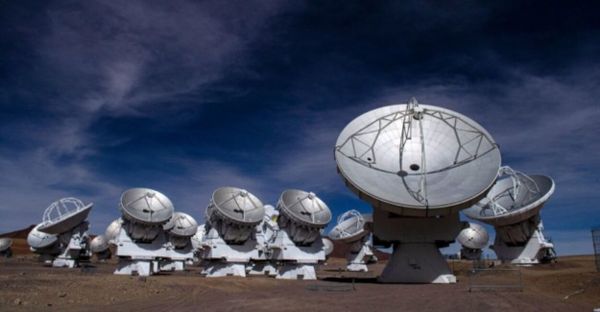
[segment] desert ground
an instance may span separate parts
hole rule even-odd
[[[214,311],[457,311],[589,311],[600,307],[600,273],[596,272],[592,256],[561,257],[556,263],[520,269],[523,289],[507,288],[478,288],[470,290],[469,284],[518,285],[519,271],[492,271],[470,280],[469,273],[472,263],[465,261],[454,261],[450,263],[458,278],[458,283],[449,285],[393,284],[377,284],[375,278],[385,265],[385,260],[371,266],[371,273],[349,273],[343,271],[345,260],[338,258],[330,258],[327,264],[319,268],[317,281],[286,281],[263,277],[235,278],[205,278],[200,275],[201,267],[191,266],[187,272],[166,273],[145,278],[133,276],[116,276],[112,274],[117,260],[98,262],[94,260],[79,269],[65,269],[45,267],[23,248],[20,239],[15,240],[15,257],[0,260],[0,311],[54,310],[59,311],[103,311],[108,310],[147,311],[191,311],[195,310]]]

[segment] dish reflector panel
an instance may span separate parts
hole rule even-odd
[[[420,105],[413,99],[407,104],[385,106],[368,112],[356,118],[343,129],[336,142],[335,155],[338,170],[350,188],[378,208],[382,208],[399,215],[424,216],[452,213],[469,207],[483,197],[495,181],[501,159],[500,152],[497,145],[490,134],[480,125],[466,116],[444,108],[428,105]]]
[[[210,205],[207,210],[208,219],[212,219],[212,215],[217,215],[221,218],[235,223],[247,225],[255,225],[260,223],[264,217],[265,211],[263,203],[255,196],[247,191],[246,190],[234,187],[223,187],[218,189],[213,193]]]
[[[479,224],[473,223],[469,223],[469,227],[465,228],[461,231],[457,237],[457,241],[463,246],[472,249],[483,249],[487,245],[489,240],[489,236],[485,228]]]
[[[162,224],[168,221],[171,217],[174,211],[174,207],[171,201],[163,194],[154,190],[146,188],[133,188],[124,192],[121,197],[120,208],[124,218],[134,222],[152,225]]]
[[[550,177],[542,175],[527,175],[509,168],[504,167],[500,174],[504,176],[496,182],[486,197],[471,208],[464,210],[464,213],[470,218],[477,220],[496,226],[501,226],[515,224],[528,219],[538,214],[544,204],[554,192],[555,186],[554,182]]]
[[[86,220],[94,204],[92,203],[85,205],[80,199],[69,197],[71,198],[64,198],[52,203],[44,212],[43,216],[43,220],[38,229],[40,231],[51,234],[60,234],[68,232]]]
[[[347,243],[349,243],[361,240],[365,236],[370,233],[365,228],[366,222],[361,213],[355,210],[351,210],[344,213],[338,217],[337,224],[331,231],[329,234],[330,238],[335,241],[341,241]]]
[[[123,224],[123,219],[119,218],[115,220],[110,223],[105,232],[105,236],[107,240],[112,241],[116,239],[121,229]]]
[[[307,192],[300,190],[291,189],[283,192],[279,200],[277,207],[279,211],[295,222],[313,227],[318,227],[323,228],[331,221],[332,215],[330,210],[326,204],[312,192]]]
[[[32,229],[28,235],[27,240],[29,246],[35,249],[39,249],[51,246],[52,245],[57,242],[58,239],[56,234],[51,234],[39,231],[39,227],[43,224],[39,224]]]
[[[105,236],[101,235],[98,235],[91,240],[90,245],[90,250],[94,253],[100,253],[108,249],[109,248],[109,244],[108,240]]]
[[[0,238],[0,252],[4,252],[5,251],[11,247],[13,243],[12,239],[8,238]]]
[[[165,227],[169,232],[172,235],[183,237],[190,237],[196,234],[198,226],[197,222],[193,217],[188,214],[181,212],[175,212]]]

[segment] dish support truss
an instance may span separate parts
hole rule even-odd
[[[416,99],[412,98],[404,109],[386,115],[376,119],[348,137],[342,144],[336,146],[336,151],[359,164],[381,172],[401,176],[404,185],[413,198],[425,206],[429,207],[427,193],[427,175],[450,170],[475,160],[498,148],[496,143],[491,140],[486,133],[471,125],[462,118],[442,111],[421,108]],[[426,159],[427,152],[423,138],[423,120],[425,116],[438,119],[448,126],[453,130],[457,145],[453,162],[445,167],[432,170],[428,170]],[[378,166],[376,146],[382,132],[386,130],[389,126],[398,122],[402,123],[402,128],[399,145],[399,171],[392,171]],[[412,164],[403,164],[403,152],[407,143],[415,136],[413,122],[419,129],[418,134],[421,144],[421,154],[420,165],[417,170],[406,168]],[[415,189],[410,188],[406,180],[406,176],[419,176],[419,187]],[[343,152],[351,149],[352,153]],[[349,144],[353,148],[346,148]]]
[[[498,175],[498,179],[505,177],[512,179],[512,187],[509,187],[503,190],[493,197],[489,199],[489,203],[482,207],[481,214],[484,215],[490,215],[488,210],[491,210],[491,215],[498,216],[509,213],[513,207],[505,207],[500,204],[501,199],[508,197],[512,200],[509,202],[515,202],[521,192],[525,191],[525,198],[521,201],[528,203],[539,197],[540,189],[536,182],[532,178],[521,172],[513,169],[507,166],[504,166],[499,169]],[[481,205],[479,203],[475,205]]]

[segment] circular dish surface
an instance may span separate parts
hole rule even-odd
[[[494,183],[501,161],[499,148],[489,133],[480,125],[466,116],[444,108],[428,105],[420,105],[413,99],[410,104],[391,105],[372,110],[356,118],[346,126],[338,137],[335,148],[335,157],[339,172],[352,190],[373,204],[375,208],[381,208],[399,215],[427,216],[451,213],[469,207],[482,198]]]

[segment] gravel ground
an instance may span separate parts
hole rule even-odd
[[[338,270],[343,266],[343,259],[330,259],[329,264],[320,268],[318,281],[282,281],[264,277],[240,278],[205,278],[200,275],[200,268],[192,267],[186,272],[158,275],[146,278],[111,275],[115,265],[114,260],[104,263],[92,262],[88,267],[81,269],[61,269],[44,267],[31,256],[20,256],[10,259],[0,259],[0,311],[54,310],[59,311],[95,311],[116,310],[139,311],[162,311],[166,310],[187,311],[197,310],[220,311],[372,311],[592,311],[594,307],[600,307],[600,273],[595,272],[592,257],[572,257],[560,259],[557,264],[522,269],[525,290],[491,289],[469,292],[469,284],[466,272],[470,264],[466,262],[452,263],[459,281],[452,285],[436,285],[376,284],[375,277],[383,267],[383,263],[372,266],[372,272],[364,274],[349,274]],[[515,281],[515,277],[504,274],[492,274],[486,279],[500,283]]]

